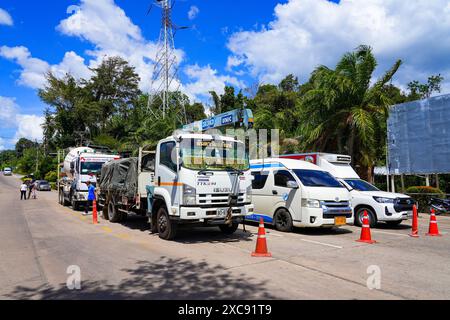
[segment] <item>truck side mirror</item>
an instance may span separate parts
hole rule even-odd
[[[287,187],[291,189],[299,189],[299,186],[297,182],[295,181],[288,181],[287,183]]]

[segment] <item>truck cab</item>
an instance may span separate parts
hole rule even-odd
[[[156,153],[155,170],[151,199],[152,204],[149,211],[152,227],[165,239],[171,239],[175,236],[177,225],[182,224],[193,224],[209,226],[218,225],[222,231],[230,234],[234,232],[245,217],[253,212],[252,197],[252,179],[248,157],[244,143],[226,136],[188,133],[176,135],[159,142]]]
[[[354,209],[355,225],[362,226],[364,211],[368,212],[371,227],[375,227],[378,222],[385,222],[393,226],[401,224],[402,222],[411,218],[413,213],[413,206],[415,202],[412,198],[404,194],[385,192],[380,190],[368,182],[361,179],[351,166],[351,156],[321,153],[311,153],[307,154],[284,155],[282,158],[294,159],[307,161],[315,164],[329,172],[334,176],[350,191],[352,204]]]
[[[264,159],[251,161],[251,170],[254,177],[253,186],[253,198],[255,206],[255,213],[245,219],[249,220],[258,221],[263,218],[265,223],[273,224],[278,231],[289,232],[295,227],[328,227],[341,226],[353,223],[353,218],[349,192],[330,174],[316,165],[302,161],[286,159]]]

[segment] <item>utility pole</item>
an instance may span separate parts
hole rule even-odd
[[[152,5],[161,8],[162,15],[161,22],[161,27],[154,67],[151,86],[151,93],[148,102],[148,107],[157,118],[165,119],[168,113],[175,113],[175,115],[181,123],[187,124],[187,118],[184,104],[179,98],[181,83],[178,77],[178,59],[176,55],[175,44],[175,34],[177,30],[187,29],[187,27],[179,27],[174,24],[172,20],[172,16],[173,4],[171,0],[158,0]],[[159,103],[158,109],[153,111],[154,103]]]

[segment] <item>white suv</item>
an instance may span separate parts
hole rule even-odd
[[[12,176],[12,169],[10,168],[5,168],[3,172],[4,176]]]

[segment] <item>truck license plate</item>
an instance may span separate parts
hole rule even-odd
[[[335,217],[335,225],[337,226],[341,226],[346,225],[346,217]]]
[[[225,217],[227,213],[228,209],[218,209],[217,211],[217,215],[220,217]]]

